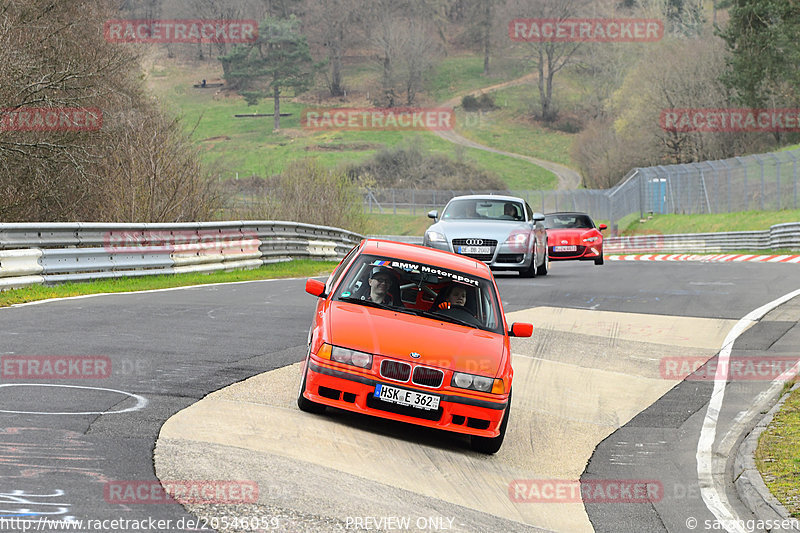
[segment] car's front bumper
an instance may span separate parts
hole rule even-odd
[[[493,247],[492,254],[482,255],[461,254],[481,261],[494,270],[524,270],[530,267],[532,259],[532,253],[529,251],[519,250],[519,247],[503,243]],[[429,247],[453,253],[458,253],[451,243],[438,241],[432,242],[426,238],[423,242],[423,245]]]
[[[305,397],[313,402],[333,407],[398,421],[455,432],[485,437],[496,437],[499,433],[499,427],[507,405],[507,397],[498,401],[491,401],[465,395],[455,394],[451,391],[433,390],[347,372],[312,358],[308,363],[306,380]],[[396,405],[375,398],[373,394],[378,383],[439,396],[440,401],[438,410],[426,410]]]
[[[580,245],[576,245],[576,251],[572,252],[558,252],[554,250],[555,246],[549,246],[548,249],[549,259],[552,261],[575,260],[594,260],[603,256],[603,246],[601,244],[588,246]]]

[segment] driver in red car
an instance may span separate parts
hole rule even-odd
[[[386,305],[394,305],[394,300],[391,289],[396,281],[394,274],[388,269],[383,267],[374,267],[370,276],[369,281],[370,290],[369,295],[365,295],[362,299]]]

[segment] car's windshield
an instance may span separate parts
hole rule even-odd
[[[373,255],[362,255],[353,262],[343,280],[335,289],[335,298],[340,301],[379,307],[386,307],[432,319],[447,321],[502,334],[502,326],[496,292],[493,283],[488,279],[445,268],[439,266]]]
[[[595,227],[591,219],[588,215],[580,214],[550,214],[545,216],[545,229],[567,229],[571,228],[582,229],[589,229]]]
[[[446,207],[442,215],[442,220],[477,219],[484,220],[488,219],[493,220],[515,220],[519,221],[525,219],[525,212],[521,202],[511,200],[493,199],[456,199],[451,201]]]

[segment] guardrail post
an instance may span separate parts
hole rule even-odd
[[[780,182],[781,184],[780,175],[781,161],[774,153],[770,153],[771,157],[775,160],[775,165],[776,187],[776,200],[777,210],[781,210],[781,199]]]
[[[794,152],[788,152],[793,161],[793,190],[794,204],[794,208],[797,209],[797,196],[798,198],[797,189],[798,180],[797,165],[797,160],[793,153]]]
[[[737,157],[736,159],[741,163],[743,167],[744,189],[744,198],[745,200],[744,211],[748,211],[749,201],[748,174],[748,169],[747,162],[743,163],[741,158]]]
[[[761,188],[760,201],[760,210],[763,211],[764,209],[765,185],[765,174],[764,163],[759,156],[755,155],[757,161],[760,167]]]

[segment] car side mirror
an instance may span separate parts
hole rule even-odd
[[[602,231],[607,229],[609,227],[605,224],[600,224],[598,227],[599,230]]]
[[[509,336],[520,337],[531,337],[533,333],[534,327],[531,323],[513,323],[509,332]]]
[[[436,210],[432,210],[427,213],[427,216],[435,221],[438,219],[438,211]]]
[[[536,222],[543,221],[545,220],[545,216],[541,213],[535,212],[533,215],[533,221]]]
[[[325,297],[325,284],[321,281],[309,278],[306,282],[305,288],[306,292],[315,296],[320,297]]]

